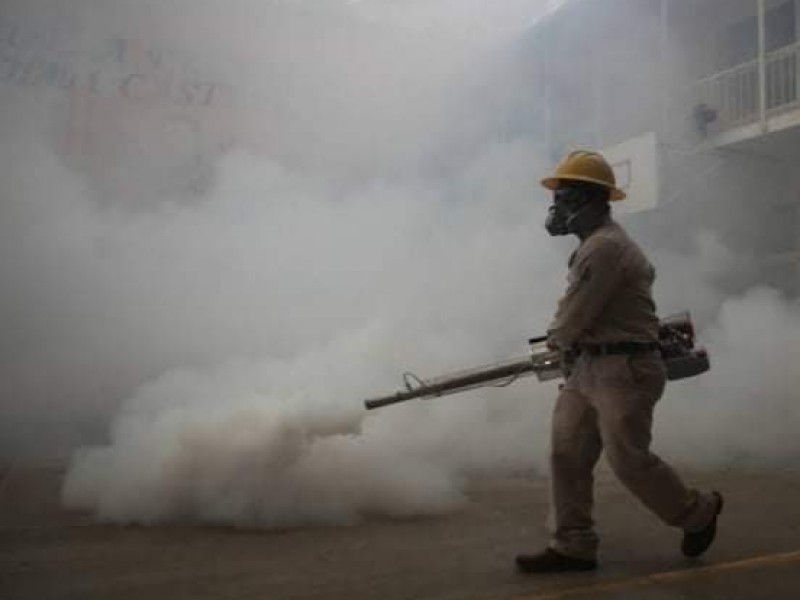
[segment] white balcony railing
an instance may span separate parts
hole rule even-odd
[[[798,68],[800,64],[800,44],[795,44],[766,55],[766,107],[768,111],[781,110],[796,107],[800,102],[798,91]]]
[[[759,120],[761,116],[760,95],[759,60],[753,60],[713,75],[697,82],[694,86],[695,107],[701,106],[716,113],[713,125],[716,130],[724,130]],[[763,84],[765,88],[765,116],[800,106],[800,72],[800,44],[796,43],[767,54],[765,58],[765,75]]]

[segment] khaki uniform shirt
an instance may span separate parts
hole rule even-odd
[[[659,323],[651,291],[656,272],[637,244],[630,239],[622,227],[610,219],[582,242],[569,261],[568,288],[559,302],[556,314],[548,329],[549,338],[563,350],[577,343],[602,344],[624,341],[657,342]]]

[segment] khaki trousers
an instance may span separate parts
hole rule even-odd
[[[579,356],[557,399],[552,420],[551,453],[551,547],[566,555],[588,559],[596,559],[598,541],[592,517],[593,495],[593,470],[602,451],[616,476],[640,501],[666,524],[691,531],[703,529],[713,517],[716,505],[712,496],[687,488],[672,468],[650,451],[653,410],[663,391],[665,380],[664,366],[659,356],[655,353],[637,355]]]

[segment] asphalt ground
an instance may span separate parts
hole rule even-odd
[[[62,471],[56,468],[7,468],[0,479],[0,600],[97,599],[183,600],[222,599],[315,600],[319,599],[380,600],[550,600],[563,599],[711,600],[800,599],[800,472],[734,470],[690,473],[686,480],[703,488],[721,489],[727,499],[716,543],[701,560],[686,560],[679,552],[680,532],[661,525],[606,473],[601,473],[597,486],[597,518],[602,541],[599,571],[591,573],[539,576],[516,574],[512,559],[517,552],[538,550],[545,544],[546,482],[531,476],[477,483],[469,491],[470,502],[460,511],[433,517],[396,519],[374,518],[352,526],[303,528],[281,531],[245,530],[191,524],[149,527],[94,523],[90,515],[61,510],[58,500]]]

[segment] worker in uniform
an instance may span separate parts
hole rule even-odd
[[[625,199],[625,193],[617,188],[613,170],[600,154],[579,150],[568,155],[542,185],[554,193],[545,227],[551,235],[576,234],[581,243],[569,260],[568,285],[548,330],[548,345],[561,351],[569,371],[558,396],[552,419],[550,463],[551,475],[551,543],[539,553],[516,556],[518,570],[534,573],[595,570],[598,541],[592,516],[594,468],[603,450],[611,469],[627,489],[665,523],[683,530],[682,552],[688,557],[700,556],[712,543],[724,498],[717,492],[706,493],[687,487],[673,469],[650,450],[653,410],[663,391],[666,377],[658,342],[659,321],[651,293],[655,272],[640,248],[610,216],[610,202]]]

